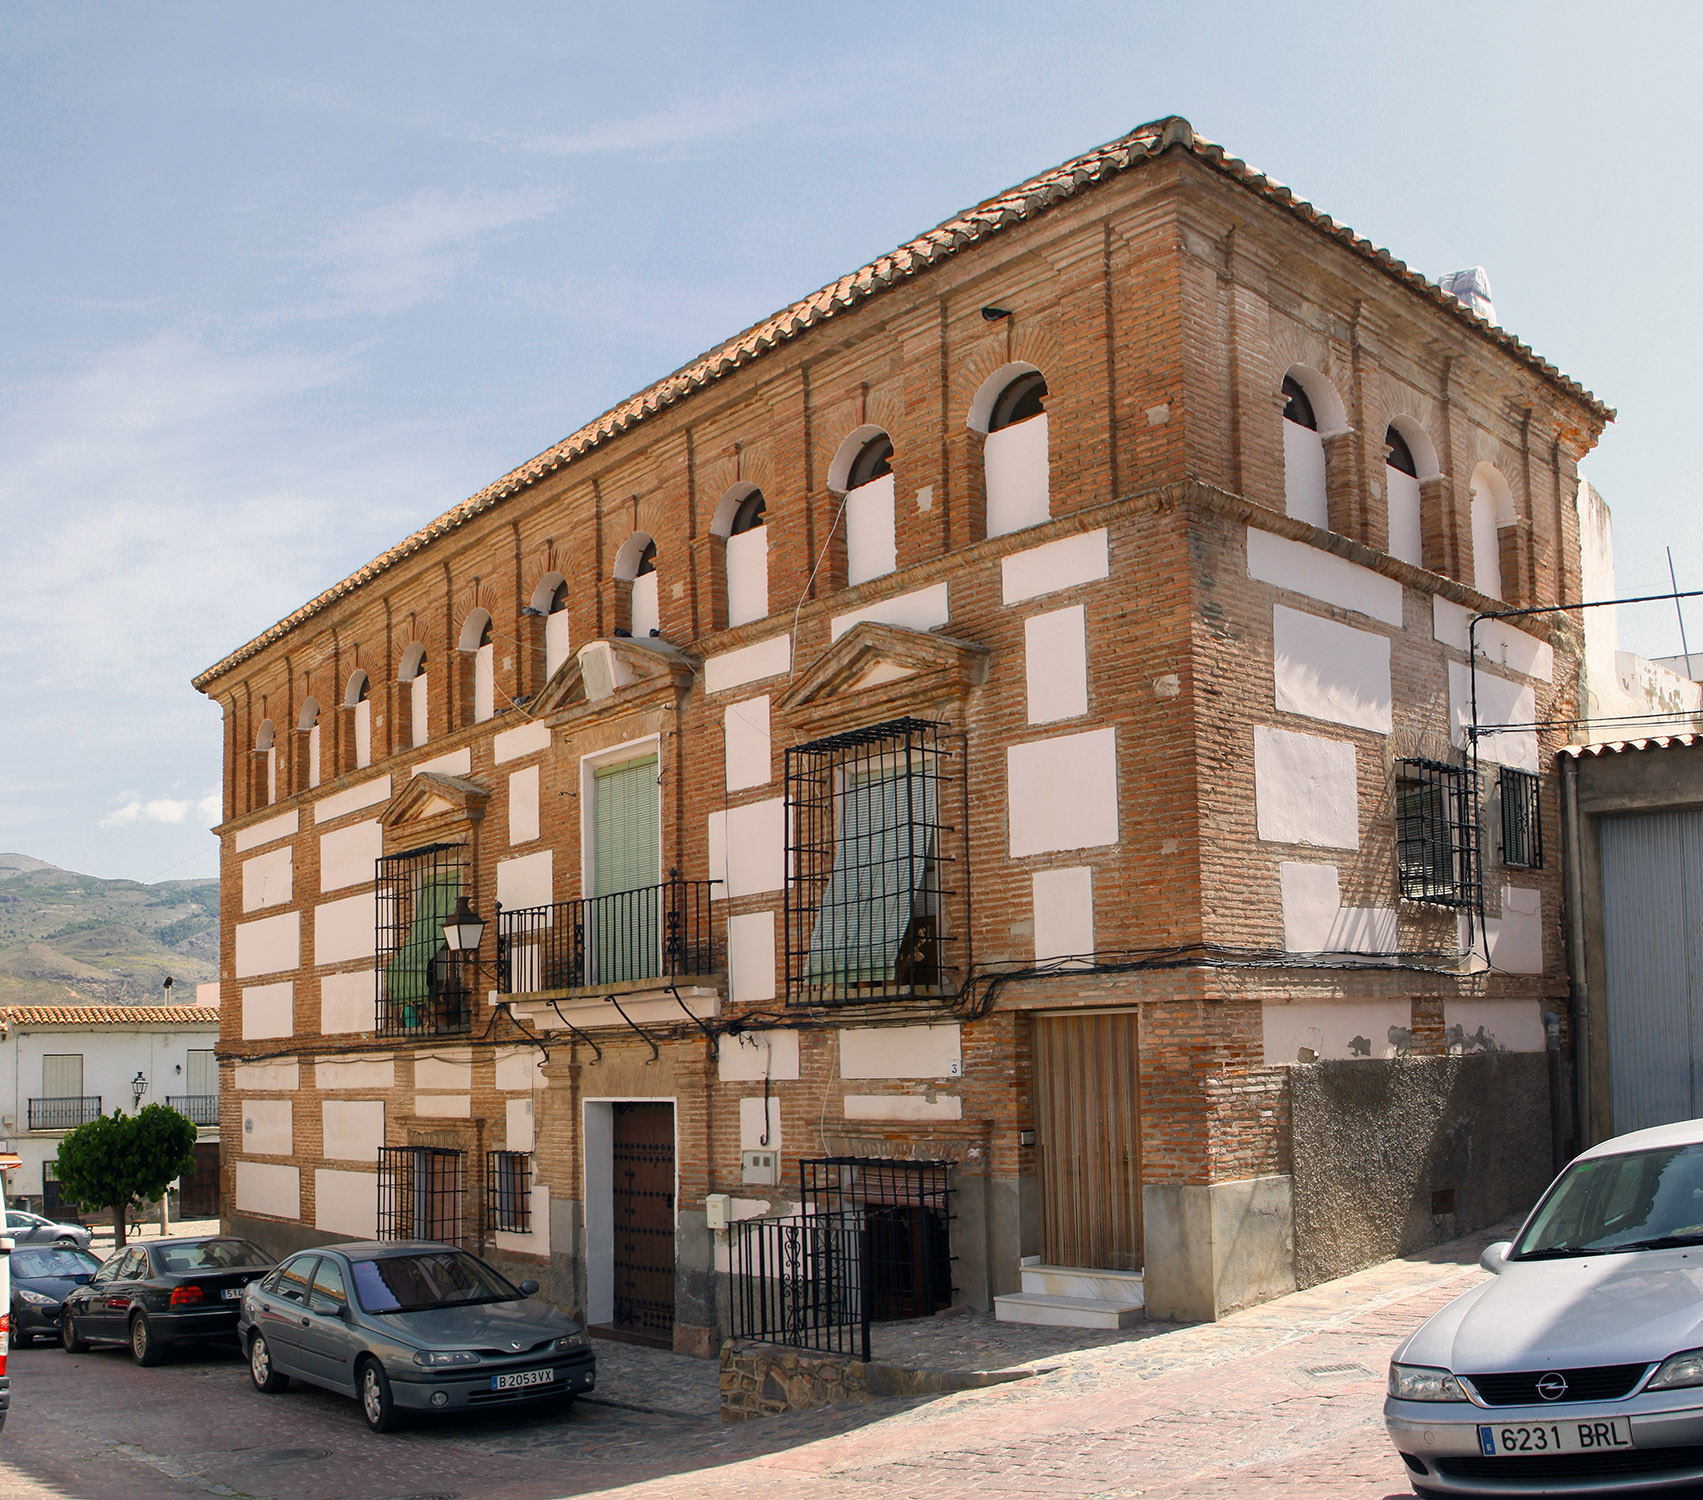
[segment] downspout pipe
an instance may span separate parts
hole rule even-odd
[[[1584,932],[1584,910],[1581,841],[1577,783],[1578,761],[1575,755],[1561,755],[1562,808],[1565,840],[1564,857],[1565,873],[1566,929],[1570,986],[1570,1015],[1572,1031],[1575,1103],[1575,1153],[1592,1145],[1590,1015]]]

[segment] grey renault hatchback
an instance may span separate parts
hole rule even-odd
[[[517,1288],[482,1260],[454,1246],[431,1242],[365,1242],[340,1244],[297,1253],[246,1290],[237,1329],[255,1388],[270,1395],[284,1390],[292,1378],[357,1398],[364,1418],[375,1432],[391,1431],[407,1412],[447,1412],[552,1399],[565,1403],[595,1387],[595,1357],[579,1324],[535,1296],[538,1284],[526,1280]]]

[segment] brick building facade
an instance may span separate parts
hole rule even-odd
[[[222,1076],[228,1220],[274,1248],[376,1233],[458,1233],[585,1313],[707,1350],[725,1328],[729,1235],[706,1216],[780,1216],[798,1205],[802,1161],[946,1163],[953,1296],[981,1307],[1016,1288],[1021,1257],[1144,1272],[1150,1310],[1206,1318],[1521,1207],[1549,1172],[1551,1121],[1542,1014],[1564,995],[1552,733],[1578,696],[1577,622],[1533,634],[1471,620],[1479,612],[1578,597],[1577,464],[1613,414],[1504,332],[1171,118],[1140,129],[969,211],[711,351],[428,525],[196,679],[225,715]],[[476,964],[440,948],[458,897],[486,922]]]

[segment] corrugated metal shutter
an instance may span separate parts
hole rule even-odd
[[[1615,1134],[1699,1116],[1703,1112],[1697,1063],[1703,1042],[1703,812],[1687,811],[1602,820],[1600,825],[1612,1123]]]
[[[83,1056],[79,1054],[45,1055],[43,1059],[43,1096],[49,1098],[80,1098],[83,1094]]]
[[[594,895],[599,896],[656,885],[660,878],[659,808],[656,776],[657,758],[649,756],[594,770]]]
[[[189,1049],[187,1053],[187,1065],[186,1088],[190,1095],[209,1096],[218,1094],[218,1074],[215,1050],[211,1049]]]

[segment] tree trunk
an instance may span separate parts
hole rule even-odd
[[[125,1204],[114,1205],[112,1211],[114,1227],[114,1240],[115,1250],[124,1248],[126,1241],[125,1233],[126,1227],[126,1221]]]

